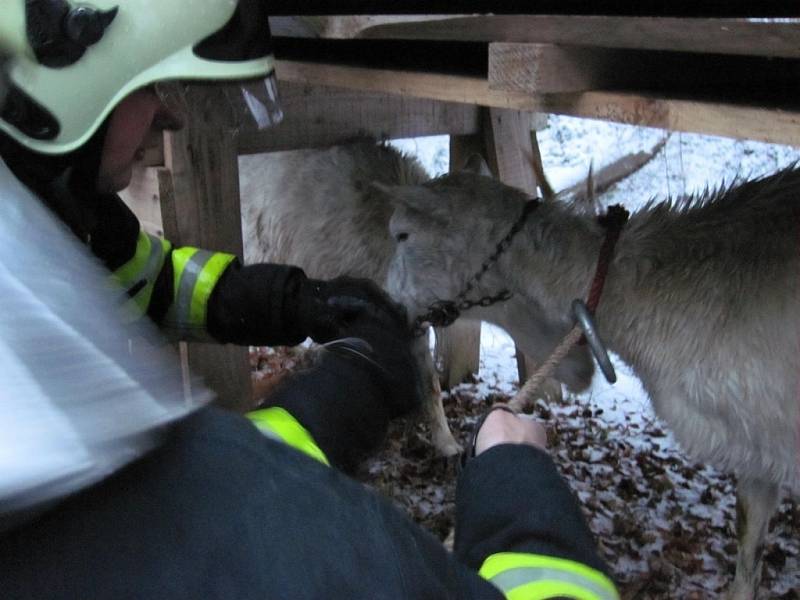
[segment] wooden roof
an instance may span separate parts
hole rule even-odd
[[[765,19],[761,18],[577,15],[457,15],[452,14],[372,15],[340,16],[280,16],[272,18],[279,77],[286,81],[530,111],[558,113],[687,131],[692,131],[800,145],[800,104],[796,96],[800,77],[800,18]],[[594,3],[608,7],[632,3]],[[707,8],[717,3],[694,3]],[[773,5],[753,3],[766,10]]]

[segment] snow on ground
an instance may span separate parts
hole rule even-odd
[[[653,413],[648,397],[630,368],[615,359],[619,381],[612,387],[598,376],[587,393],[567,397],[563,406],[537,406],[535,413],[550,423],[553,454],[586,510],[588,521],[627,598],[704,598],[717,596],[733,573],[736,548],[734,528],[735,501],[733,479],[688,459]],[[537,134],[546,173],[556,191],[582,181],[593,162],[595,171],[627,154],[650,149],[666,137],[666,144],[644,168],[617,184],[597,199],[602,207],[620,203],[633,210],[650,200],[697,193],[772,172],[800,160],[800,148],[638,127],[550,115],[548,128]],[[481,368],[475,383],[463,384],[445,396],[446,408],[453,430],[465,441],[469,426],[488,405],[517,391],[517,378],[513,342],[501,329],[484,325],[481,342]],[[773,520],[765,554],[763,595],[770,598],[800,598],[800,506],[786,499]],[[416,518],[441,535],[451,523],[443,516],[452,502],[452,490],[447,490],[447,477],[435,468],[422,467],[405,480],[421,486],[417,498],[427,503],[421,507],[387,489]],[[394,145],[419,158],[433,176],[446,172],[448,163],[447,136],[395,141]],[[442,483],[445,493],[436,492],[441,502],[425,498],[425,491]],[[385,455],[370,468],[373,476],[387,466]]]

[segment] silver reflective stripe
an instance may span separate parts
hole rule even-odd
[[[492,577],[489,581],[504,592],[509,592],[515,588],[528,583],[542,581],[555,581],[567,583],[579,586],[594,594],[602,600],[617,600],[618,596],[612,593],[606,588],[599,585],[590,579],[582,576],[580,574],[567,572],[562,570],[543,567],[519,567],[506,570]]]
[[[257,427],[260,433],[262,433],[264,436],[276,441],[283,443],[281,444],[286,444],[286,441],[270,428],[256,424]]]
[[[203,250],[198,250],[186,262],[180,276],[180,281],[174,305],[175,312],[175,316],[181,325],[190,325],[190,320],[192,297],[196,284],[201,273],[206,264],[215,253]]]
[[[143,270],[142,274],[147,280],[147,284],[154,284],[160,272],[162,263],[163,251],[161,240],[154,236],[148,234],[151,246],[149,255],[145,266]]]

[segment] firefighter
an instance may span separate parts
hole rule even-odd
[[[116,194],[130,183],[132,169],[150,131],[181,127],[180,108],[201,95],[231,117],[231,127],[269,127],[282,118],[273,71],[273,56],[258,19],[266,19],[262,2],[204,2],[202,19],[184,5],[172,2],[155,11],[150,3],[124,4],[100,1],[96,6],[44,0],[25,4],[28,21],[7,34],[12,39],[26,33],[29,50],[18,57],[12,67],[9,93],[0,120],[0,154],[17,177],[42,198],[107,267],[131,296],[130,308],[150,317],[174,337],[187,340],[254,345],[295,345],[309,336],[322,343],[336,336],[344,308],[329,299],[340,296],[368,303],[380,296],[371,282],[342,279],[326,282],[309,279],[296,267],[262,264],[243,267],[234,255],[189,247],[177,247],[141,230],[138,220]],[[243,81],[237,93],[207,85],[207,81]],[[15,23],[13,11],[3,25],[9,29]],[[163,20],[154,24],[149,14]],[[177,30],[165,24],[181,23]]]
[[[257,0],[144,0],[73,2],[66,0],[8,0],[0,20],[0,54],[4,54],[0,101],[0,175],[5,203],[43,201],[100,260],[129,296],[128,308],[182,338],[245,344],[297,344],[308,336],[327,344],[314,367],[285,378],[263,407],[245,417],[206,407],[163,427],[157,446],[115,463],[105,475],[26,509],[0,533],[0,586],[4,598],[318,598],[614,598],[618,597],[573,497],[546,452],[542,426],[505,410],[491,410],[478,426],[458,485],[455,551],[453,555],[394,508],[344,474],[381,440],[390,419],[415,408],[419,380],[405,313],[371,283],[343,278],[327,282],[310,280],[298,268],[276,265],[242,266],[233,255],[177,246],[145,233],[115,193],[124,188],[148,131],[181,126],[180,106],[214,96],[240,126],[266,127],[280,119],[269,40],[267,3]],[[31,394],[47,399],[59,390],[57,385],[30,386]],[[0,513],[12,509],[0,494]],[[113,439],[93,449],[101,454]]]

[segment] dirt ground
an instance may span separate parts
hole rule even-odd
[[[733,574],[736,554],[733,479],[689,461],[666,441],[668,435],[658,422],[623,418],[623,424],[604,418],[605,409],[592,402],[569,397],[562,406],[537,404],[534,413],[548,424],[551,452],[580,501],[591,528],[598,539],[600,550],[612,568],[623,599],[697,599],[717,597]],[[395,422],[380,453],[364,465],[358,478],[395,502],[418,523],[444,541],[454,525],[455,461],[438,457],[429,443],[429,429],[418,417]],[[800,598],[800,505],[785,499],[772,522],[765,552],[762,597],[789,600]],[[473,423],[491,403],[509,399],[504,391],[479,392],[481,382],[476,380],[445,394],[444,404],[450,427],[463,446],[467,442]],[[250,354],[255,379],[263,383],[303,361],[298,350],[279,351],[256,349]]]

